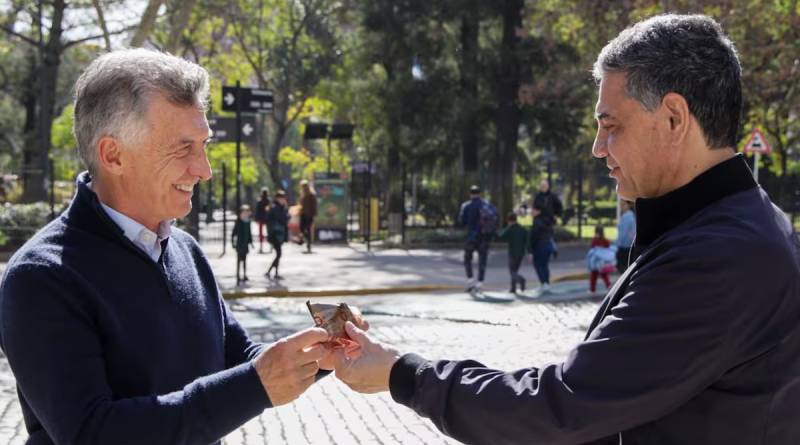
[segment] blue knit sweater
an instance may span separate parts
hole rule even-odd
[[[0,287],[0,342],[17,381],[19,398],[28,432],[28,444],[212,444],[271,405],[251,361],[263,346],[250,340],[224,304],[210,266],[196,242],[183,231],[174,228],[159,261],[155,262],[124,236],[122,232],[107,216],[89,186],[87,173],[78,179],[78,191],[68,210],[29,240],[10,260]]]

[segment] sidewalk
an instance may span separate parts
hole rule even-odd
[[[222,256],[222,245],[218,242],[203,245],[221,288],[228,298],[262,295],[271,296],[323,296],[435,291],[440,290],[458,291],[463,289],[466,282],[463,260],[463,251],[456,249],[392,249],[367,251],[364,244],[336,245],[314,245],[312,254],[304,254],[304,247],[292,244],[284,244],[280,269],[281,281],[268,280],[264,275],[274,256],[270,253],[259,254],[256,248],[248,257],[248,281],[237,286],[235,253],[229,248]],[[581,245],[560,245],[559,258],[551,262],[551,276],[555,283],[561,278],[583,278],[586,273],[584,259],[586,248]],[[498,244],[490,253],[484,287],[488,290],[502,291],[509,289],[509,277],[505,244]],[[520,270],[531,288],[539,285],[531,263],[527,259]],[[573,293],[578,289],[584,293],[589,283],[578,286],[574,282],[568,285],[554,284],[555,287],[566,286]],[[477,274],[477,254],[472,266]]]

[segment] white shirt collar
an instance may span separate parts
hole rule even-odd
[[[101,205],[111,220],[123,230],[125,236],[155,261],[157,262],[162,252],[161,242],[166,239],[171,235],[171,227],[174,220],[167,220],[159,222],[158,233],[153,232],[140,223],[110,207],[100,201]],[[91,188],[91,182],[87,185]]]

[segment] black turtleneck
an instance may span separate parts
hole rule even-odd
[[[702,173],[687,184],[664,195],[654,198],[640,198],[635,201],[637,229],[635,244],[635,250],[639,251],[650,244],[666,232],[676,227],[707,206],[727,196],[747,190],[757,186],[751,172],[742,155],[740,154],[722,162]]]

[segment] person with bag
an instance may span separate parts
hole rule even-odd
[[[268,237],[267,238],[275,253],[275,257],[268,270],[265,275],[269,279],[273,268],[275,271],[273,278],[277,280],[282,279],[278,272],[280,261],[282,254],[282,245],[288,240],[288,222],[289,216],[287,202],[285,192],[279,189],[276,193],[274,201],[267,214]]]
[[[258,226],[259,238],[259,253],[263,253],[263,246],[266,236],[265,232],[267,223],[267,212],[270,206],[269,189],[265,187],[262,188],[260,197],[255,207],[254,217]]]
[[[481,198],[481,190],[479,186],[473,184],[470,188],[470,200],[462,203],[457,220],[459,225],[468,229],[464,249],[464,264],[468,282],[465,291],[470,292],[481,292],[484,281],[490,243],[497,228],[498,216],[495,208]],[[478,256],[478,274],[477,281],[473,278],[472,257],[477,250]]]

